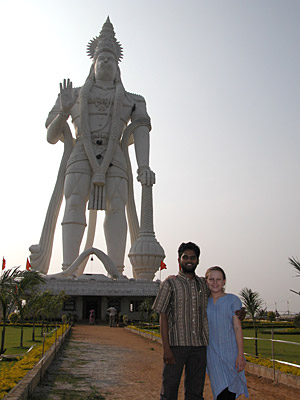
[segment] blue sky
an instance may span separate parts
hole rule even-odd
[[[77,87],[82,85],[89,71],[90,61],[86,54],[86,44],[99,32],[108,14],[124,50],[124,59],[120,65],[124,86],[129,91],[145,96],[152,121],[151,146],[151,166],[158,178],[154,189],[155,229],[157,238],[165,250],[167,270],[162,272],[162,278],[177,271],[177,247],[183,241],[195,241],[203,249],[198,274],[204,274],[207,267],[217,264],[223,266],[228,275],[227,290],[237,294],[245,285],[260,293],[269,310],[300,311],[300,296],[291,293],[290,289],[300,290],[300,281],[287,261],[290,256],[300,256],[300,160],[299,155],[300,65],[300,3],[296,1],[259,0],[161,1],[122,0],[48,1],[27,0],[10,2],[0,1],[0,9],[3,20],[1,25],[2,129],[1,184],[2,189],[0,215],[1,227],[0,256],[5,256],[8,266],[25,265],[29,245],[38,242],[45,214],[55,181],[62,150],[62,144],[52,146],[46,142],[45,119],[57,96],[61,80],[69,77]],[[61,261],[60,215],[50,272],[59,272]],[[88,263],[87,272],[106,273],[99,262]],[[105,251],[100,218],[96,246]],[[132,277],[130,262],[127,258],[125,273]],[[136,184],[138,208],[140,203],[139,188]]]

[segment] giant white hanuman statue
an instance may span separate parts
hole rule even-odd
[[[88,43],[88,54],[92,59],[91,69],[85,83],[81,88],[73,88],[72,83],[68,78],[60,84],[60,94],[46,121],[48,143],[55,144],[60,140],[64,142],[64,153],[54,191],[50,203],[39,244],[30,247],[32,268],[47,274],[51,256],[55,228],[63,194],[66,201],[62,224],[63,244],[63,270],[67,276],[69,271],[78,276],[83,272],[88,254],[95,253],[92,247],[95,231],[97,210],[105,210],[104,228],[108,259],[112,261],[117,270],[116,276],[123,273],[127,231],[126,207],[132,243],[136,241],[140,230],[134,205],[131,165],[128,153],[128,145],[134,143],[138,169],[137,179],[143,186],[151,188],[155,181],[155,175],[149,166],[149,133],[151,129],[150,119],[147,113],[145,99],[141,96],[127,92],[122,83],[118,64],[122,58],[122,47],[115,37],[114,29],[108,17],[99,35]],[[87,204],[90,211],[88,232],[85,250],[91,249],[74,267],[74,263],[78,258],[81,244],[86,227],[86,212]],[[164,255],[161,248],[153,270],[153,277]],[[76,138],[73,138],[67,122],[70,116],[74,126]],[[152,212],[152,204],[150,199],[150,215]],[[152,231],[151,222],[148,231]]]

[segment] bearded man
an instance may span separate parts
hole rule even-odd
[[[203,395],[206,367],[206,347],[208,343],[208,324],[206,311],[209,293],[205,278],[196,276],[195,271],[199,262],[200,248],[192,242],[180,244],[178,251],[178,259],[180,271],[176,277],[172,276],[168,278],[163,282],[153,305],[153,309],[160,314],[160,329],[163,347],[163,379],[160,399],[177,400],[179,386],[183,369],[185,366],[185,400],[203,399]]]

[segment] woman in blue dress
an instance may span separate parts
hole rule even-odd
[[[240,299],[235,295],[225,293],[224,287],[226,280],[226,275],[222,268],[216,266],[208,269],[205,275],[211,294],[209,298],[207,310],[209,329],[209,345],[207,348],[207,368],[211,384],[214,400],[232,400],[238,398],[242,393],[248,398],[248,392],[244,370],[246,363],[244,355],[242,327],[239,319],[234,312],[242,307]]]

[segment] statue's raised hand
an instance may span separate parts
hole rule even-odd
[[[72,108],[76,101],[77,97],[74,92],[70,79],[64,79],[62,84],[61,82],[60,85],[60,96],[61,106],[62,112],[69,114]]]

